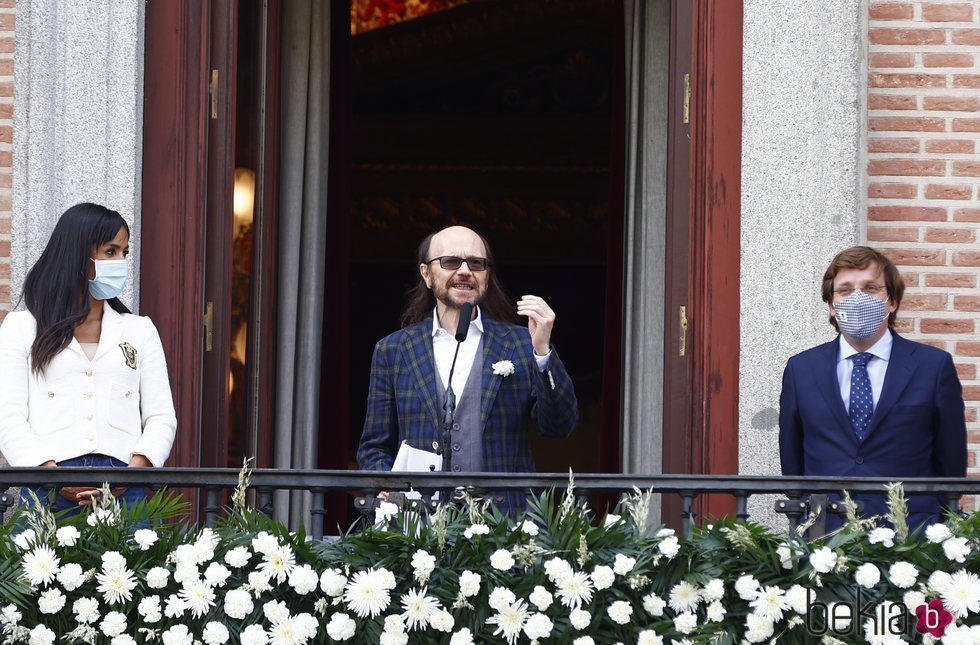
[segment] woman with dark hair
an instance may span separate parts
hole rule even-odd
[[[84,203],[69,208],[59,219],[44,250],[26,278],[22,299],[27,310],[8,313],[0,327],[0,451],[12,466],[146,467],[163,465],[170,452],[176,429],[176,419],[162,345],[157,331],[150,319],[132,314],[118,299],[128,277],[129,227],[119,213],[96,204]],[[56,510],[90,504],[100,490],[84,486],[60,488],[52,506]],[[131,504],[143,498],[143,489],[114,489],[115,495]]]

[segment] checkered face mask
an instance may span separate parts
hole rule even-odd
[[[886,305],[885,301],[858,290],[834,305],[838,327],[850,337],[856,340],[864,340],[874,335],[878,330],[886,314]]]

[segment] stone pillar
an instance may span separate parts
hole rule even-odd
[[[794,0],[744,0],[742,203],[741,238],[741,324],[739,398],[740,474],[779,474],[778,445],[778,408],[782,371],[789,356],[835,337],[819,292],[822,274],[836,252],[861,240],[863,192],[863,145],[865,53],[864,29],[865,3],[852,0],[801,2]],[[753,520],[773,522],[772,499],[759,497],[749,504]]]
[[[100,203],[120,212],[130,225],[132,268],[129,284],[121,299],[135,309],[138,305],[139,221],[141,186],[144,21],[145,9],[143,0],[18,0],[16,21],[13,214],[11,244],[11,297],[17,303],[26,274],[43,249],[59,215],[68,207],[83,200]]]

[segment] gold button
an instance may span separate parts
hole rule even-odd
[[[92,421],[94,417],[93,415],[86,415],[84,418],[89,421]]]
[[[91,392],[85,392],[84,395],[87,398],[91,398],[93,397],[93,393]]]
[[[55,395],[56,394],[52,391],[48,391],[47,394],[49,398],[53,398]]]
[[[93,372],[91,368],[90,368],[85,371],[85,375],[89,377],[93,376]]]

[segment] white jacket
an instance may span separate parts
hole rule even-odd
[[[165,359],[158,332],[149,318],[128,314],[120,314],[105,304],[98,350],[91,362],[75,339],[49,363],[44,373],[37,377],[30,371],[30,350],[36,334],[35,318],[27,311],[9,312],[0,327],[0,450],[11,466],[38,466],[49,460],[59,461],[92,453],[106,454],[128,463],[133,454],[143,454],[155,466],[162,466],[168,457],[175,437],[176,419]]]

